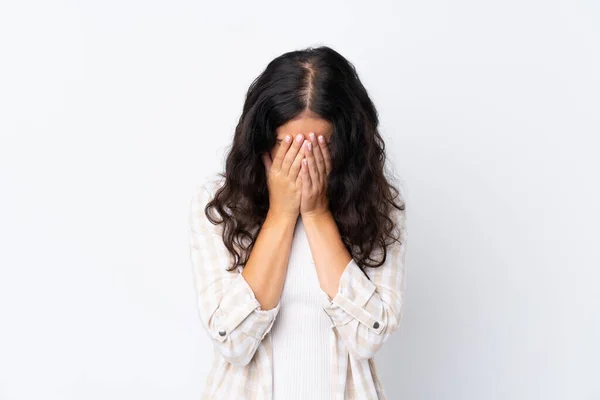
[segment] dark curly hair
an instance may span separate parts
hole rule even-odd
[[[250,85],[226,160],[225,173],[218,174],[225,180],[203,211],[213,224],[224,224],[222,237],[225,245],[235,260],[229,271],[246,264],[260,228],[265,220],[270,205],[265,168],[260,154],[273,148],[277,137],[276,129],[307,110],[332,123],[333,131],[328,147],[331,157],[331,171],[327,179],[327,193],[330,211],[338,226],[343,242],[359,267],[379,267],[385,262],[390,239],[400,242],[400,237],[392,234],[399,221],[398,212],[404,212],[405,206],[399,191],[386,178],[385,164],[386,158],[384,142],[378,131],[378,113],[365,88],[360,81],[354,66],[340,54],[325,45],[285,53],[271,61],[266,68]],[[383,250],[380,260],[372,259],[375,248]],[[221,218],[211,216],[210,208],[216,209]]]

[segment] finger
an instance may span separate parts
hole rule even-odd
[[[312,143],[309,141],[307,141],[307,150],[306,155],[308,170],[310,176],[311,184],[316,185],[320,185],[319,173],[312,148]],[[312,187],[315,189],[317,188]]]
[[[286,174],[289,174],[291,166],[293,162],[301,148],[302,144],[304,140],[304,136],[302,134],[298,134],[295,139],[291,146],[286,153],[282,163],[280,171]]]
[[[267,175],[268,175],[273,163],[268,152],[264,152],[261,156],[263,163],[265,167],[265,171]]]
[[[296,187],[300,187],[300,189],[302,189],[301,185],[302,185],[303,178],[302,167],[302,161],[300,164],[300,170],[296,178],[295,184],[296,182]]]
[[[329,152],[329,146],[325,139],[322,135],[319,135],[318,140],[319,138],[319,146],[323,156],[325,163],[326,176],[327,174],[328,176],[331,171],[331,160]]]
[[[288,175],[291,177],[296,177],[299,175],[301,168],[301,162],[305,155],[305,145],[306,141],[304,142],[302,146],[300,152],[299,150],[290,168]]]
[[[302,180],[302,191],[301,191],[303,196],[308,196],[310,193],[312,183],[310,177],[308,170],[307,161],[307,159],[303,159],[302,162],[301,172]]]
[[[274,167],[276,171],[280,171],[282,166],[282,165],[285,155],[290,147],[292,139],[290,135],[286,135],[284,139],[275,154],[275,157],[272,163],[272,167]]]
[[[316,163],[320,176],[326,176],[326,171],[325,160],[324,160],[322,151],[317,140],[316,135],[312,132],[311,131],[309,135],[312,145],[313,152],[315,159]]]

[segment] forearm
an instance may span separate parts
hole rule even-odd
[[[352,258],[342,242],[339,230],[333,217],[330,212],[308,216],[303,216],[303,222],[315,264],[317,274],[321,289],[332,298],[334,297],[337,292],[340,278],[345,268]]]
[[[278,303],[283,289],[295,226],[297,218],[279,215],[269,211],[258,235],[248,260],[241,273],[252,289],[263,310],[273,309]]]

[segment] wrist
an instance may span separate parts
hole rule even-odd
[[[281,223],[283,224],[287,224],[291,223],[295,224],[297,220],[299,214],[294,214],[276,210],[270,208],[267,213],[265,223],[268,222],[277,224]]]
[[[322,210],[314,210],[306,212],[301,213],[301,216],[304,223],[319,223],[325,220],[334,219],[329,209],[324,209]]]

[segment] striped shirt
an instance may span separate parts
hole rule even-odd
[[[205,217],[204,208],[224,179],[219,176],[196,187],[190,202],[189,224],[190,254],[200,320],[213,346],[214,354],[210,372],[206,379],[201,400],[273,400],[273,351],[270,330],[279,312],[281,303],[269,310],[263,310],[253,291],[241,273],[242,267],[227,271],[232,259],[222,240],[222,225],[214,225]],[[331,321],[329,336],[331,364],[331,400],[387,399],[379,377],[373,357],[392,333],[398,328],[402,316],[404,299],[406,248],[406,213],[394,209],[394,216],[401,230],[400,243],[396,242],[389,246],[385,263],[377,268],[365,268],[365,274],[353,259],[346,266],[340,278],[337,294],[331,299],[321,288],[323,310]],[[376,260],[379,252],[372,255]]]

